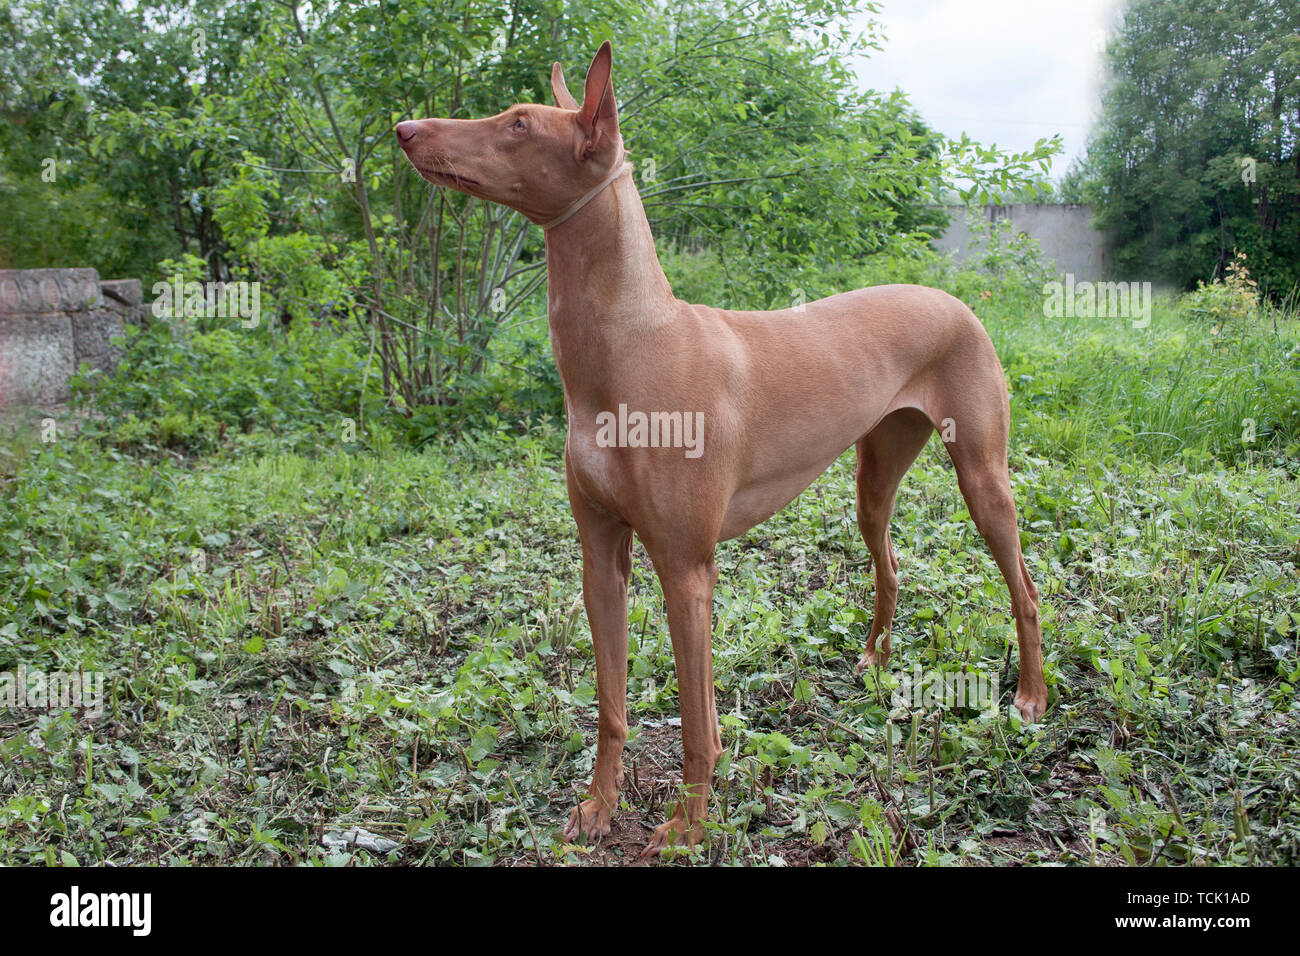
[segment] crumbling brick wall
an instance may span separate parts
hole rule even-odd
[[[0,408],[24,406],[41,408],[68,400],[71,375],[83,364],[110,373],[120,360],[120,350],[111,340],[122,333],[124,322],[141,323],[145,317],[140,280],[100,280],[95,268],[0,270]]]

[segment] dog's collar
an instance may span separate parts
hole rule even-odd
[[[562,224],[574,215],[623,174],[631,170],[632,164],[628,162],[625,154],[610,174],[595,187],[573,203],[562,213],[554,219],[540,224],[544,230],[549,230]]]

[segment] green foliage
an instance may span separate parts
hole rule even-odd
[[[203,279],[262,281],[269,311],[295,320],[330,313],[374,360],[388,403],[411,413],[420,406],[477,406],[509,357],[494,347],[520,314],[541,312],[544,265],[540,233],[512,211],[427,186],[403,158],[390,131],[394,121],[415,116],[484,116],[516,101],[550,101],[546,80],[553,59],[564,61],[576,86],[599,41],[617,36],[615,76],[623,127],[653,224],[668,242],[715,249],[744,280],[741,296],[780,305],[796,294],[790,275],[833,261],[919,250],[943,222],[933,202],[950,183],[972,198],[1028,185],[1056,144],[1010,156],[962,138],[950,143],[924,125],[903,94],[861,93],[849,68],[850,58],[879,45],[879,27],[847,0],[697,0],[661,7],[606,0],[575,5],[540,0],[489,9],[463,0],[439,5],[345,2],[315,7],[208,0],[152,0],[124,8],[107,0],[6,0],[0,25],[12,43],[0,55],[0,105],[12,122],[0,134],[0,164],[17,171],[0,186],[0,202],[23,192],[0,236],[0,257],[24,265],[55,255],[111,273],[147,275],[158,260],[194,254],[204,265]],[[45,156],[56,156],[68,171],[43,189],[26,188]],[[554,404],[550,393],[516,396],[532,405]],[[52,215],[95,205],[86,218]]]
[[[506,419],[468,434],[437,421],[418,451],[395,444],[381,423],[365,426],[355,447],[340,441],[336,417],[355,404],[356,359],[322,356],[318,332],[221,329],[184,335],[153,327],[133,338],[127,370],[109,382],[81,437],[0,441],[0,620],[0,666],[104,670],[108,716],[122,732],[108,737],[70,711],[0,713],[18,731],[0,741],[0,861],[287,864],[622,862],[621,845],[571,846],[558,833],[594,753],[595,673],[580,593],[580,554],[564,494],[561,430],[543,423],[523,434]],[[992,334],[1011,382],[1013,480],[1030,569],[1040,588],[1051,708],[1046,723],[1027,729],[1009,712],[1015,632],[1002,579],[970,522],[941,443],[931,442],[903,484],[891,529],[902,567],[893,672],[853,677],[868,625],[872,583],[854,517],[851,453],[773,520],[720,547],[713,644],[723,742],[706,848],[676,858],[680,864],[1294,863],[1300,853],[1294,753],[1300,492],[1300,351],[1293,317],[1254,323],[1225,345],[1198,313],[1160,301],[1146,329],[1102,319],[1051,321],[1025,308],[1022,276],[964,270],[932,258],[873,260],[802,279],[812,288],[864,281],[931,281],[970,298]],[[647,559],[636,553],[629,611],[629,787],[618,813],[629,825],[658,823],[674,795],[676,685],[662,597]],[[963,666],[999,678],[997,707],[921,706],[892,697],[906,672],[954,673]],[[675,280],[712,299],[727,280],[717,252],[667,256]],[[390,851],[323,845],[321,833],[361,826],[395,843]],[[206,416],[231,425],[219,442],[185,437]],[[183,457],[147,449],[167,435],[205,451]],[[1240,417],[1258,419],[1256,441],[1242,443]]]
[[[210,452],[228,430],[244,431],[256,428],[296,434],[324,428],[339,434],[341,418],[359,419],[382,404],[372,376],[363,400],[365,356],[354,352],[349,341],[305,323],[278,335],[265,325],[258,328],[222,327],[206,332],[190,331],[175,322],[155,320],[143,329],[128,326],[125,357],[114,376],[93,376],[75,383],[83,403],[93,403],[99,417],[88,422],[87,428],[120,448],[157,447]]]
[[[48,234],[41,247],[30,248],[25,231],[0,232],[0,259],[24,266],[90,265],[106,275],[142,276],[158,259],[196,251],[222,277],[220,235],[203,195],[213,182],[216,154],[238,141],[249,142],[248,128],[224,107],[226,93],[241,84],[240,56],[264,15],[262,5],[219,0],[146,0],[128,5],[98,0],[5,0],[0,5],[0,124],[0,164],[24,192],[16,207],[22,222]],[[46,159],[55,159],[59,175],[53,183],[35,181]],[[7,191],[0,188],[1,224],[10,219]]]
[[[229,177],[211,191],[214,219],[233,248],[237,250],[250,250],[268,235],[270,223],[269,202],[279,198],[279,183],[267,173],[264,162],[258,157],[245,152],[241,163],[235,166]]]
[[[1210,282],[1199,281],[1196,289],[1182,299],[1182,305],[1190,314],[1202,317],[1213,323],[1217,330],[1225,325],[1238,326],[1262,310],[1257,284],[1250,276],[1245,254],[1238,252],[1228,264],[1225,275]]]

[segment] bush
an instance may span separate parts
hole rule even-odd
[[[1238,326],[1259,312],[1259,300],[1257,284],[1248,271],[1245,254],[1234,250],[1234,257],[1229,263],[1223,276],[1208,283],[1200,280],[1195,290],[1184,297],[1183,306],[1189,316],[1212,322],[1216,335],[1219,330]]]
[[[225,431],[263,428],[282,433],[324,426],[336,431],[341,418],[371,417],[383,407],[373,369],[363,391],[366,355],[357,353],[348,340],[303,322],[289,330],[220,328],[205,333],[189,332],[171,323],[156,321],[144,328],[127,327],[125,356],[113,376],[79,376],[74,381],[78,402],[98,413],[89,426],[116,447],[154,446],[198,452],[214,448]]]

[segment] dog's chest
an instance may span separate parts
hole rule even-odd
[[[617,490],[624,482],[619,481],[622,463],[618,460],[618,449],[600,445],[597,441],[594,427],[584,427],[574,422],[571,408],[566,443],[566,453],[570,466],[579,488],[588,500],[613,512],[617,512]]]

